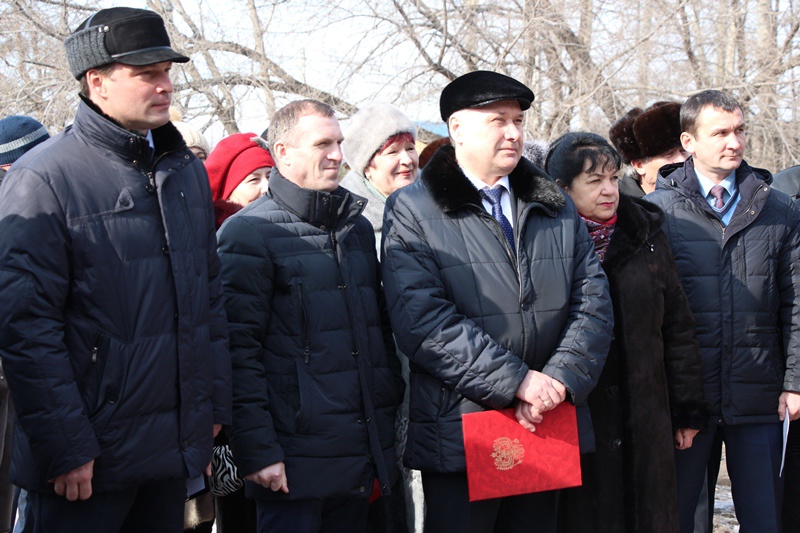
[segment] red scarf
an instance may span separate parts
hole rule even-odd
[[[611,237],[615,229],[615,225],[617,220],[616,212],[608,221],[601,223],[590,219],[579,213],[587,227],[594,243],[596,252],[600,261],[604,260],[605,253]]]

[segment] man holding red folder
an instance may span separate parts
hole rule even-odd
[[[449,128],[452,146],[439,148],[422,172],[418,182],[394,193],[387,202],[383,231],[383,282],[395,335],[401,352],[409,357],[411,365],[410,422],[404,460],[407,466],[422,471],[426,503],[425,531],[502,531],[555,531],[557,499],[554,491],[469,502],[461,414],[515,406],[516,418],[530,430],[564,399],[578,406],[578,417],[587,449],[592,447],[590,421],[584,404],[602,369],[611,338],[612,312],[606,279],[594,252],[594,246],[573,204],[541,169],[522,157],[524,115],[535,95],[520,82],[495,72],[476,71],[457,78],[443,90],[439,109]]]

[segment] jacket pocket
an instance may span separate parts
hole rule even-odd
[[[95,333],[89,352],[89,360],[84,375],[83,396],[89,418],[96,432],[100,431],[107,422],[105,415],[110,413],[111,409],[106,409],[107,403],[103,397],[103,383],[106,372],[110,347],[110,336],[103,331],[99,330]]]
[[[305,432],[310,429],[313,409],[313,396],[312,391],[314,387],[312,378],[308,374],[303,362],[296,360],[296,365],[298,384],[299,405],[296,415],[296,428],[298,432]]]
[[[310,340],[307,311],[303,286],[301,282],[292,283],[292,291],[295,307],[297,312],[299,328],[300,342],[303,352],[303,359],[305,364],[310,363],[311,353]]]
[[[126,345],[112,338],[107,332],[99,331],[93,344],[91,356],[87,373],[85,396],[90,407],[89,412],[89,417],[96,434],[100,437],[103,431],[118,410],[124,386],[126,371],[128,349]]]
[[[777,335],[779,332],[779,328],[774,326],[752,326],[747,329],[748,333],[759,334],[772,334]]]
[[[437,418],[441,419],[445,417],[451,409],[450,403],[451,403],[450,399],[453,393],[449,388],[445,386],[441,386],[440,389],[439,400],[438,413]]]

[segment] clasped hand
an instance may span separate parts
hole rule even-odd
[[[518,389],[516,395],[521,400],[517,405],[515,411],[516,418],[523,427],[531,432],[535,432],[535,425],[543,421],[542,413],[553,409],[566,399],[566,387],[557,380],[540,372],[529,370]]]

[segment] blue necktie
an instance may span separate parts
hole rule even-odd
[[[515,252],[513,230],[509,221],[503,213],[500,200],[504,189],[503,186],[491,189],[486,189],[479,191],[482,197],[486,199],[492,206],[492,216],[496,219],[509,243],[512,252]]]

